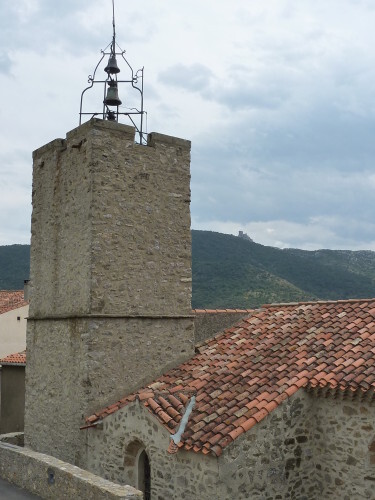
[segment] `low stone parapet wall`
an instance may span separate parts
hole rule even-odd
[[[195,345],[199,344],[221,332],[237,323],[241,319],[248,316],[252,311],[249,309],[225,310],[219,310],[194,309],[193,313],[195,317],[194,321],[195,329]]]
[[[0,437],[0,442],[2,442],[22,447],[24,446],[24,433],[22,432],[15,432],[13,433],[1,434]]]
[[[141,492],[129,486],[118,485],[77,467],[50,456],[35,452],[29,449],[16,446],[0,440],[0,477],[44,499],[59,500],[92,500],[140,500],[144,497]]]

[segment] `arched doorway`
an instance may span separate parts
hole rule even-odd
[[[128,444],[125,450],[124,462],[125,482],[128,481],[128,484],[132,484],[136,488],[144,493],[144,500],[151,500],[151,471],[150,460],[143,443],[137,440],[134,440]]]
[[[149,458],[144,448],[138,456],[138,489],[144,493],[144,500],[151,500],[151,472]]]

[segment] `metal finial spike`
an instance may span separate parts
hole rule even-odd
[[[113,25],[113,52],[115,52],[115,40],[116,36],[115,27],[115,13],[114,0],[112,0],[113,19],[112,23]]]
[[[143,87],[144,71],[143,67],[135,72],[125,56],[125,51],[116,43],[115,8],[115,0],[112,0],[112,16],[113,36],[111,42],[101,51],[102,55],[92,74],[88,76],[88,86],[83,90],[81,94],[79,116],[79,125],[87,117],[102,116],[103,120],[113,121],[121,123],[124,118],[136,131],[136,141],[140,144],[146,144],[146,137],[143,129],[145,112],[143,106]],[[97,86],[104,83],[102,106],[102,111],[88,108],[88,106],[83,107],[83,103],[86,92]],[[119,85],[122,90],[122,84],[128,84],[128,88],[129,94],[126,99],[127,106],[124,106],[120,109],[122,102],[119,96]],[[108,57],[108,62],[104,69],[106,75],[105,79],[96,76],[99,67],[105,57]],[[117,78],[120,71],[117,61],[121,62],[122,60],[126,63],[125,70],[127,76],[123,79]],[[139,104],[134,106],[134,98],[139,99]]]

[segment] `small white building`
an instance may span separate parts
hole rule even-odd
[[[25,299],[23,290],[17,291],[12,291],[0,290],[0,357],[4,357],[12,353],[26,350],[26,328],[29,305]]]

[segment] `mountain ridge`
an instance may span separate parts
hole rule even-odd
[[[209,231],[192,230],[192,267],[193,283],[192,308],[249,308],[258,307],[265,303],[284,302],[301,302],[315,300],[332,300],[375,297],[375,252],[368,250],[331,250],[325,249],[312,251],[296,249],[282,249],[266,246],[235,236]],[[30,245],[8,245],[0,247],[0,289],[22,289],[24,280],[29,277]]]
[[[266,246],[234,236],[213,232],[192,230],[193,264],[193,307],[217,308],[222,307],[258,307],[264,303],[305,301],[310,300],[334,300],[354,298],[367,298],[375,296],[375,253],[369,250],[361,251],[324,250],[310,251],[295,249],[281,249]],[[263,272],[269,273],[265,284]],[[280,282],[285,284],[280,290]]]

